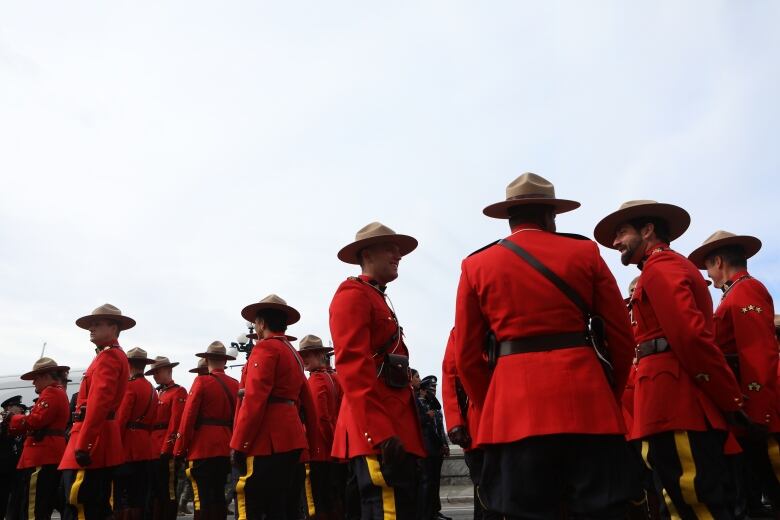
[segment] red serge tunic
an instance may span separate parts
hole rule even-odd
[[[124,451],[124,462],[132,462],[152,460],[159,458],[159,453],[151,438],[151,430],[156,418],[158,396],[156,391],[148,380],[141,375],[136,375],[129,379],[128,387],[117,414],[117,419],[120,429]]]
[[[332,456],[341,459],[377,454],[379,444],[393,436],[398,436],[407,452],[420,457],[425,456],[415,399],[411,388],[390,388],[378,377],[377,372],[382,362],[382,356],[373,356],[398,330],[397,323],[382,291],[369,283],[368,277],[362,276],[350,277],[339,286],[330,305],[330,328],[343,396],[334,436]],[[401,355],[408,355],[408,350],[400,337],[397,347],[390,352]]]
[[[187,460],[196,460],[217,457],[228,457],[230,453],[230,443],[234,410],[238,392],[238,381],[227,375],[220,369],[215,369],[210,374],[196,377],[193,383],[182,414],[178,435],[173,452],[177,456],[186,456]],[[207,422],[220,422],[221,424],[200,423],[205,420]],[[227,386],[227,393],[220,382]]]
[[[773,300],[763,284],[750,276],[745,270],[735,275],[727,282],[728,286],[714,315],[716,343],[727,357],[733,357],[738,360],[739,370],[738,379],[742,394],[747,396],[744,407],[745,411],[754,422],[767,425],[770,432],[780,432],[780,420],[777,409],[777,388],[778,348],[775,333]]]
[[[697,268],[686,258],[663,245],[649,252],[643,262],[642,273],[630,299],[637,343],[659,338],[666,338],[671,350],[643,357],[638,363],[634,391],[633,422],[630,433],[630,439],[638,439],[661,432],[677,430],[706,431],[709,425],[716,429],[727,430],[722,411],[736,411],[741,407],[742,399],[737,382],[722,353],[715,344],[712,302],[706,283]]]
[[[245,373],[242,378],[244,393],[236,418],[235,426],[229,447],[250,456],[262,456],[308,448],[310,457],[320,456],[321,448],[316,442],[317,426],[315,410],[306,380],[302,360],[285,336],[276,336],[260,340],[256,343],[245,366]],[[299,414],[302,407],[306,421],[306,430]]]
[[[157,411],[155,421],[151,435],[153,447],[161,454],[170,455],[172,454],[177,432],[186,401],[187,395],[187,391],[179,385],[172,382],[167,385],[162,385],[158,386],[159,396],[157,406]]]
[[[445,350],[442,366],[442,389],[443,409],[448,432],[459,426],[466,428],[473,441],[477,436],[477,427],[479,423],[479,411],[475,407],[472,400],[468,399],[467,416],[464,417],[458,402],[457,386],[461,385],[457,372],[455,361],[454,342],[454,328],[450,333]],[[474,448],[473,444],[464,450],[467,451]]]
[[[9,424],[9,431],[12,436],[27,435],[17,468],[22,469],[46,465],[55,465],[59,464],[65,450],[65,431],[70,415],[69,400],[63,387],[58,384],[53,384],[43,389],[28,415],[14,415]],[[51,430],[50,434],[44,430]]]
[[[572,301],[535,269],[509,249],[496,245],[483,249],[462,261],[462,271],[457,293],[454,340],[455,362],[466,393],[481,412],[475,445],[509,443],[533,436],[564,433],[603,434],[624,434],[625,430],[619,399],[625,386],[634,351],[634,344],[624,303],[614,278],[601,256],[595,242],[542,231],[538,226],[522,225],[508,239],[526,249],[575,290],[593,312],[604,319],[609,352],[614,366],[615,392],[611,389],[592,346],[500,356],[492,375],[483,353],[486,334],[492,329],[498,342],[515,339],[566,333],[585,332],[585,323],[581,311]]]
[[[310,372],[308,384],[316,411],[316,419],[321,435],[319,443],[323,450],[318,459],[312,458],[312,460],[330,461],[334,432],[338,414],[338,385],[335,379],[326,369],[322,368]]]
[[[116,466],[124,463],[124,456],[119,425],[113,417],[117,412],[128,385],[129,369],[127,357],[119,345],[104,347],[96,356],[85,372],[80,386],[75,410],[86,410],[84,420],[74,422],[69,441],[58,469],[95,469]],[[75,454],[76,450],[90,452],[92,462],[88,467],[83,468],[76,463]]]

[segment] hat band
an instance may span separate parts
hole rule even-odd
[[[540,199],[538,198],[547,199],[554,199],[554,195],[547,194],[543,193],[533,193],[531,194],[525,194],[513,196],[506,199],[508,201],[524,199]]]

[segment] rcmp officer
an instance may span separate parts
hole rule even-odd
[[[156,458],[154,463],[152,483],[153,487],[152,516],[155,520],[174,520],[177,515],[177,497],[178,473],[173,456],[173,449],[179,424],[187,398],[187,391],[172,379],[172,369],[180,364],[171,361],[166,357],[158,355],[144,375],[152,376],[157,384],[158,399],[155,417],[151,433],[151,442]],[[207,374],[206,359],[200,359],[206,372]]]
[[[442,364],[442,394],[444,418],[448,429],[447,433],[451,443],[458,445],[463,449],[465,462],[469,471],[469,476],[473,484],[473,496],[474,520],[498,520],[500,516],[486,510],[479,499],[478,494],[482,471],[483,457],[483,450],[474,446],[473,440],[476,436],[476,427],[479,423],[478,411],[466,394],[458,375],[454,355],[454,327],[449,335]]]
[[[630,301],[636,344],[636,377],[630,438],[641,442],[641,455],[663,486],[667,506],[672,514],[684,518],[731,518],[732,512],[727,494],[728,472],[724,452],[727,426],[723,413],[744,416],[741,392],[733,374],[715,343],[711,299],[706,283],[694,265],[686,258],[670,249],[669,243],[683,234],[690,222],[688,212],[676,206],[647,200],[629,201],[599,222],[594,231],[595,238],[602,245],[619,251],[623,265],[636,264],[642,271]]]
[[[343,518],[342,496],[344,491],[334,486],[339,476],[339,464],[331,456],[333,437],[338,414],[339,387],[334,377],[328,370],[327,354],[332,348],[324,346],[320,338],[313,335],[307,335],[299,343],[299,353],[304,364],[304,368],[309,372],[308,385],[314,403],[316,420],[320,437],[318,442],[322,449],[318,457],[312,456],[310,462],[306,464],[306,478],[305,485],[307,508],[309,517],[324,518]]]
[[[725,231],[717,231],[687,257],[697,268],[706,270],[715,287],[724,291],[714,316],[716,343],[724,354],[738,381],[742,394],[748,397],[743,408],[753,425],[750,431],[740,428],[735,433],[744,452],[747,464],[744,480],[749,516],[758,516],[763,511],[762,490],[766,493],[776,510],[780,509],[780,474],[772,470],[780,460],[780,452],[774,434],[780,433],[780,419],[777,408],[778,398],[777,386],[778,352],[774,326],[774,308],[772,298],[764,285],[748,273],[746,261],[761,249],[761,241],[754,236],[738,235]]]
[[[237,518],[241,520],[269,518],[288,519],[297,518],[305,477],[301,462],[302,458],[316,460],[320,459],[322,448],[317,442],[319,432],[314,405],[305,377],[303,362],[285,334],[288,325],[296,323],[300,320],[300,314],[277,295],[272,294],[257,303],[246,306],[241,313],[244,319],[255,324],[258,339],[247,361],[245,374],[242,378],[243,397],[236,418],[236,427],[230,443],[234,463],[240,475],[236,484]]]
[[[403,338],[403,333],[386,292],[386,285],[396,279],[401,258],[417,248],[417,241],[410,236],[398,234],[376,221],[359,230],[354,241],[339,251],[338,258],[347,263],[361,266],[362,275],[350,277],[339,286],[330,305],[330,328],[344,396],[335,431],[332,456],[342,459],[349,459],[359,487],[363,519],[382,519],[395,512],[397,519],[416,519],[417,481],[414,458],[425,456],[414,396],[409,384],[408,351]]]
[[[35,362],[31,371],[22,375],[20,379],[33,382],[38,398],[28,414],[7,415],[9,433],[14,436],[22,435],[26,436],[22,453],[17,467],[21,472],[21,483],[18,500],[13,501],[20,507],[11,513],[11,518],[36,520],[42,518],[50,518],[55,506],[59,505],[57,499],[60,480],[60,472],[57,467],[65,450],[65,431],[70,415],[68,397],[60,382],[60,375],[70,369],[66,366],[59,366],[53,359],[45,357]]]
[[[76,320],[76,325],[90,331],[90,341],[96,346],[97,354],[85,372],[80,385],[76,405],[76,414],[68,443],[59,468],[63,473],[63,483],[66,501],[63,519],[105,519],[111,515],[110,497],[112,476],[115,467],[123,463],[123,453],[120,428],[115,418],[128,384],[129,370],[127,358],[118,341],[119,333],[136,325],[133,319],[123,315],[119,309],[110,304],[105,304],[89,314]]]
[[[509,220],[512,235],[464,259],[457,294],[454,340],[455,364],[467,395],[481,414],[474,443],[485,450],[479,497],[488,508],[511,518],[554,518],[562,509],[570,516],[611,518],[625,515],[629,499],[637,499],[641,491],[630,486],[628,452],[619,400],[631,364],[633,340],[621,294],[595,243],[585,239],[556,234],[555,215],[578,208],[578,202],[556,198],[553,184],[534,173],[524,173],[506,188],[507,199],[484,208],[486,216]],[[588,332],[588,315],[602,316],[612,368],[614,391],[599,359],[605,355],[595,350]],[[496,340],[489,345],[488,362],[485,357],[485,338],[491,334]]]
[[[149,501],[151,490],[152,462],[158,458],[159,454],[152,442],[151,433],[156,418],[158,397],[156,391],[149,381],[144,378],[145,367],[155,362],[147,357],[147,352],[140,348],[132,348],[127,353],[130,374],[128,386],[117,415],[117,421],[120,427],[124,452],[124,463],[116,470],[114,486],[114,511],[116,520],[141,520],[147,517],[145,510]]]
[[[230,469],[229,448],[238,391],[238,381],[224,373],[225,362],[236,358],[227,354],[224,344],[216,340],[210,344],[206,351],[195,355],[207,360],[209,374],[195,379],[193,383],[183,411],[173,452],[177,458],[186,457],[187,463],[186,473],[192,484],[194,494],[195,518],[203,520],[225,520],[227,513],[225,487]]]

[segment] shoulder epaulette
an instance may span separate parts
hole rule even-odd
[[[496,240],[474,251],[468,255],[469,257],[474,255],[493,246],[499,242],[499,240]]]
[[[560,236],[577,240],[583,240],[592,241],[592,239],[582,235],[571,233],[560,233],[556,232],[555,234],[559,236]]]

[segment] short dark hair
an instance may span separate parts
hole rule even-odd
[[[287,328],[287,315],[282,311],[275,309],[264,309],[257,312],[256,319],[262,319],[265,323],[268,329],[275,332],[285,332]]]
[[[132,368],[137,370],[140,369],[144,369],[147,364],[144,360],[139,360],[129,359],[129,363]]]
[[[527,223],[536,224],[542,227],[546,227],[548,214],[554,214],[554,206],[543,204],[529,204],[510,207],[508,211],[509,215],[509,223],[511,227],[521,224]]]
[[[731,267],[738,268],[747,268],[747,258],[743,247],[738,245],[732,245],[719,248],[707,255],[705,261],[716,257],[720,257],[724,263]]]
[[[635,219],[630,220],[628,223],[638,231],[648,224],[653,224],[656,237],[660,241],[668,244],[671,236],[668,223],[664,220],[656,217],[640,217]]]

